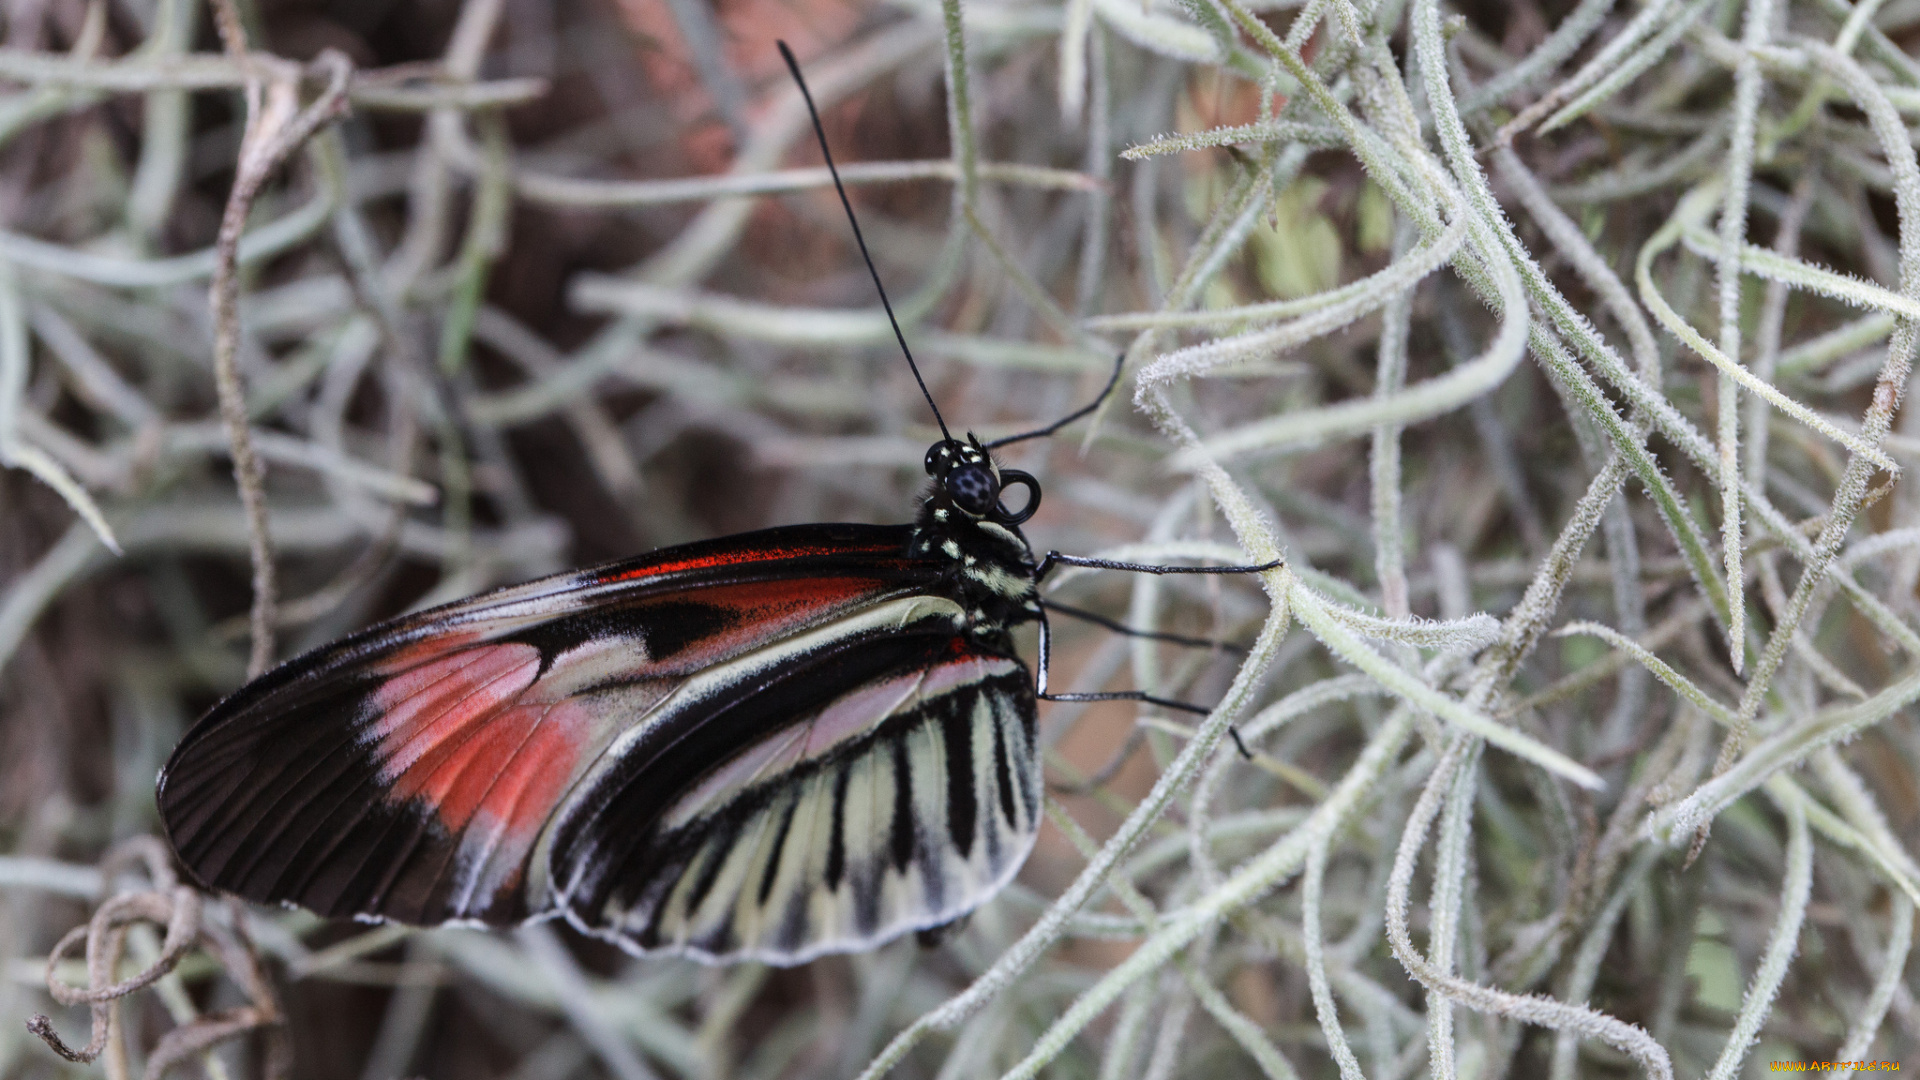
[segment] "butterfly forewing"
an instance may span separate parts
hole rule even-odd
[[[184,862],[205,883],[255,900],[293,902],[325,914],[372,916],[426,924],[460,920],[502,924],[552,909],[548,875],[535,858],[568,796],[622,738],[737,659],[784,640],[819,633],[855,613],[924,592],[940,579],[936,566],[906,557],[907,527],[802,526],[678,548],[598,570],[559,575],[388,623],[289,662],[225,700],[190,730],[162,774],[158,800],[168,832]]]
[[[621,738],[563,816],[551,860],[568,917],[583,929],[645,948],[672,948],[713,958],[789,961],[852,948],[947,922],[971,910],[1006,882],[1024,858],[1036,833],[1039,795],[1030,674],[1016,658],[969,641],[964,611],[950,600],[915,598],[891,601],[737,661],[728,673],[754,684],[752,694],[692,694]]]

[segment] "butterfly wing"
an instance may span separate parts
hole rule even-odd
[[[856,949],[957,919],[998,890],[1019,869],[1037,833],[1041,798],[1031,678],[1019,659],[970,639],[960,607],[947,599],[922,597],[890,601],[746,657],[705,687],[693,687],[620,739],[581,785],[556,834],[550,863],[566,915],[577,927],[639,950],[668,948],[708,958],[794,963],[825,952]]]
[[[561,805],[618,741],[695,687],[724,682],[734,662],[784,640],[820,633],[854,615],[925,593],[938,582],[938,568],[906,556],[907,527],[817,525],[764,531],[657,552],[630,562],[537,580],[387,623],[290,661],[226,698],[188,731],[162,773],[157,796],[164,825],[183,862],[205,884],[255,900],[295,903],[326,915],[375,917],[424,924],[458,921],[504,924],[553,909],[542,853]]]

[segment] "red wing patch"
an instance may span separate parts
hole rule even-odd
[[[717,586],[691,594],[676,594],[637,608],[635,615],[647,657],[645,669],[649,675],[687,674],[710,666],[771,640],[828,620],[871,601],[888,588],[885,580],[842,577],[838,578],[808,578]]]
[[[372,727],[380,742],[375,754],[392,800],[424,799],[450,831],[459,831],[478,811],[487,810],[497,822],[512,823],[529,802],[551,804],[558,786],[576,765],[587,714],[570,702],[524,702],[519,699],[536,677],[541,657],[530,645],[477,646],[390,680],[371,698],[382,714]],[[536,784],[542,776],[550,779],[543,787]]]
[[[419,802],[447,833],[458,836],[456,910],[488,909],[506,901],[499,893],[519,886],[527,856],[595,739],[592,714],[574,699],[546,702],[521,700],[539,673],[541,653],[529,644],[474,646],[389,679],[370,698],[379,717],[370,728],[378,741],[374,754],[391,803]]]
[[[394,785],[393,793],[403,798],[425,793],[442,807],[446,818],[451,793],[444,779],[437,786],[431,778],[453,767],[456,771],[477,753],[502,749],[483,729],[535,681],[542,660],[538,649],[521,643],[470,647],[389,678],[369,699],[378,718],[371,727],[379,742],[378,755],[384,776]],[[460,820],[470,815],[472,807],[467,807]]]
[[[813,557],[846,555],[846,550],[823,547],[791,547],[748,552],[723,552],[701,557],[680,559],[612,570],[595,576],[594,581],[601,584],[653,578],[690,571],[712,570],[772,561],[801,560]]]

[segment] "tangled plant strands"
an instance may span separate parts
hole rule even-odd
[[[1887,1060],[1920,1043],[1912,922],[1920,899],[1920,491],[1920,421],[1904,406],[1920,336],[1920,19],[1904,0],[1604,0],[1459,13],[1432,0],[821,3],[798,51],[896,311],[942,415],[990,440],[1066,413],[1123,362],[1122,387],[1084,425],[1004,452],[1049,485],[1034,543],[1114,560],[1286,561],[1250,584],[1058,573],[1055,684],[1219,703],[1194,724],[1073,703],[1042,714],[1053,824],[1023,878],[936,952],[904,942],[795,973],[599,955],[548,926],[512,933],[317,926],[309,916],[220,905],[175,877],[152,816],[152,775],[185,721],[251,672],[383,616],[557,569],[724,531],[803,520],[903,520],[933,428],[839,218],[806,112],[745,0],[606,10],[470,0],[411,39],[445,42],[433,57],[369,48],[299,60],[274,3],[16,4],[0,73],[0,699],[0,956],[47,987],[0,989],[0,1075],[52,1075],[54,1055],[155,1078],[192,1058],[212,1076],[277,1075],[289,1050],[352,1027],[308,988],[381,987],[369,1071],[441,1074],[480,1016],[504,1076],[1212,1077],[1737,1076],[1772,1061]],[[86,1008],[85,1042],[59,1034]]]
[[[201,892],[176,880],[171,865],[171,852],[159,841],[143,836],[112,848],[100,861],[100,883],[111,889],[120,868],[135,862],[143,864],[151,887],[116,894],[101,902],[88,923],[65,934],[47,956],[45,979],[50,995],[62,1005],[86,1005],[90,1013],[90,1039],[78,1050],[63,1042],[45,1015],[29,1018],[27,1028],[63,1059],[87,1064],[109,1051],[120,1000],[166,979],[196,946],[210,953],[246,994],[249,1004],[198,1016],[175,987],[188,1015],[179,1026],[162,1036],[148,1055],[145,1077],[155,1080],[184,1059],[256,1030],[268,1031],[269,1053],[263,1069],[268,1076],[283,1075],[288,1064],[282,1013],[273,986],[246,934],[244,910],[232,905],[230,926],[222,928],[206,919]],[[131,936],[144,922],[165,926],[165,937],[142,971],[116,982],[116,974]],[[70,986],[59,974],[60,965],[74,949],[83,945],[88,986]],[[125,1075],[125,1063],[118,1051],[109,1060],[109,1072]],[[209,1060],[209,1069],[219,1071],[218,1061]]]

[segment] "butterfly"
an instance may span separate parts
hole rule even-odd
[[[1033,847],[1044,805],[1036,701],[1130,699],[1194,709],[1134,691],[1052,695],[1045,684],[1050,637],[1038,584],[1060,564],[1162,573],[1239,573],[1273,567],[1154,566],[1051,554],[1037,559],[1019,528],[1040,506],[1039,481],[992,459],[996,447],[1049,434],[1092,411],[1119,381],[1119,364],[1098,400],[1049,426],[993,442],[953,438],[934,405],[942,436],[925,455],[928,487],[912,525],[805,524],[740,534],[515,585],[377,625],[283,663],[218,703],[185,734],[159,777],[157,800],[165,830],[184,866],[207,887],[336,917],[493,927],[553,917],[633,951],[791,964],[953,924],[1005,886]],[[1020,658],[1011,632],[1029,621],[1041,624],[1039,679]],[[836,171],[832,175],[864,257],[867,249]],[[796,61],[782,43],[781,52],[813,109]],[[1006,506],[1014,487],[1027,492],[1019,509]]]

